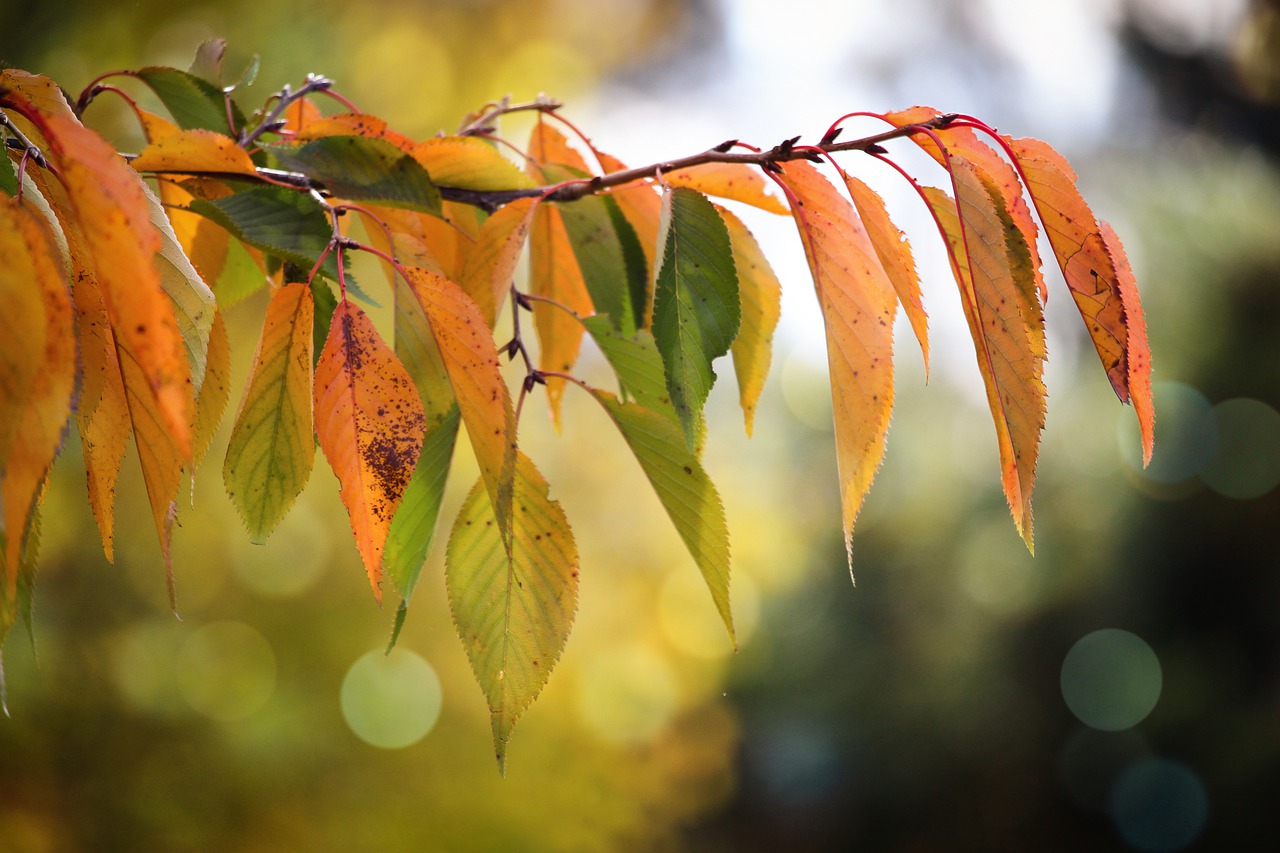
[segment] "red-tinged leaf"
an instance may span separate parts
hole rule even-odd
[[[8,402],[17,404],[6,414],[14,417],[0,460],[0,510],[0,537],[4,544],[4,576],[0,585],[0,607],[16,600],[23,553],[36,503],[62,442],[71,413],[76,364],[72,306],[54,240],[43,221],[19,203],[7,198],[0,201],[0,291],[9,292],[16,286],[28,288],[37,295],[41,305],[27,305],[31,313],[21,320],[36,331],[28,337],[24,330],[21,340],[41,345],[34,355],[38,361],[26,384],[13,389],[23,395]]]
[[[994,421],[1000,450],[1002,484],[1015,522],[1029,549],[1032,545],[1031,497],[1045,408],[1045,390],[1042,379],[1045,344],[1043,319],[1030,268],[1031,260],[1020,231],[1004,207],[998,187],[964,158],[957,156],[951,159],[960,212],[957,219],[955,203],[943,192],[926,187],[926,195],[950,245],[952,260]]]
[[[1152,359],[1148,341],[1144,313],[1139,300],[1136,283],[1124,248],[1118,236],[1107,222],[1101,222],[1100,227],[1105,247],[1115,265],[1116,281],[1124,307],[1127,336],[1125,353],[1128,371],[1128,390],[1139,422],[1143,453],[1144,466],[1150,464],[1154,439],[1154,405],[1151,386]]]
[[[780,318],[781,285],[751,232],[736,215],[724,208],[717,209],[729,233],[737,275],[741,305],[741,326],[731,348],[747,435],[751,436],[755,411],[771,364],[773,335]]]
[[[353,405],[356,379],[339,370],[336,390],[317,385],[313,395],[313,335],[314,305],[310,288],[305,282],[289,283],[275,291],[268,306],[251,373],[233,427],[223,468],[223,484],[245,523],[253,542],[264,543],[306,485],[314,462],[313,398],[330,391],[340,395],[339,403]],[[352,425],[353,414],[343,414],[345,429],[371,429],[364,420]],[[353,357],[349,346],[339,366],[349,371]],[[344,497],[347,489],[358,490],[360,482],[347,487],[350,474],[344,480]],[[330,324],[331,337],[336,325]]]
[[[426,168],[437,185],[481,191],[493,191],[534,187],[534,182],[512,162],[505,157],[491,144],[475,137],[448,136],[428,139],[416,145],[413,151],[414,157]]]
[[[841,175],[867,232],[870,242],[888,277],[906,314],[921,348],[927,377],[929,369],[929,353],[927,323],[927,315],[923,306],[918,275],[910,245],[905,236],[891,221],[882,198],[861,180],[842,171]]]
[[[192,472],[197,467],[210,447],[230,397],[231,357],[231,347],[227,329],[221,313],[216,311],[211,329],[207,354],[205,380],[196,397],[193,413],[192,432]]]
[[[427,316],[436,345],[454,391],[481,474],[505,537],[510,533],[511,486],[516,450],[514,411],[490,330],[475,303],[454,283],[429,271],[410,267],[405,270],[410,287]]]
[[[665,181],[672,186],[691,188],[708,195],[739,202],[779,215],[789,214],[787,206],[775,196],[769,193],[767,184],[761,172],[756,167],[735,163],[709,163],[664,174]]]
[[[1115,261],[1109,252],[1099,223],[1076,186],[1076,176],[1065,159],[1047,143],[1030,138],[1008,140],[1015,153],[1058,263],[1115,393],[1123,403],[1131,400],[1130,380],[1131,370],[1128,360],[1130,330],[1122,288]],[[1136,306],[1136,288],[1129,282]],[[1144,339],[1137,348],[1146,348]]]
[[[256,167],[246,151],[237,145],[234,139],[213,131],[197,129],[167,134],[147,145],[130,164],[139,172],[192,173],[212,173],[256,177]]]
[[[571,146],[566,138],[558,129],[548,122],[539,120],[533,128],[527,150],[531,162],[527,170],[533,178],[545,180],[539,167],[549,165],[566,166],[581,173],[590,174],[591,170],[578,150]]]
[[[530,265],[529,270],[531,293],[555,301],[558,305],[534,302],[534,322],[540,345],[539,364],[543,371],[567,373],[572,370],[578,359],[583,333],[582,326],[573,314],[583,318],[595,312],[559,209],[552,205],[539,205],[535,211],[529,238]],[[548,404],[558,427],[565,381],[551,376],[547,381]]]
[[[391,129],[384,120],[374,115],[359,113],[340,114],[328,117],[320,116],[318,112],[308,111],[307,115],[294,115],[289,120],[298,125],[295,138],[299,141],[309,141],[331,136],[353,135],[384,140],[405,153],[413,154],[416,144],[408,137]]]
[[[453,620],[490,711],[495,750],[500,770],[505,773],[506,750],[515,724],[544,687],[566,644],[576,610],[579,579],[579,557],[570,526],[560,504],[549,497],[549,486],[530,459],[519,453],[514,472],[510,537],[500,534],[502,512],[496,510],[482,481],[477,483],[465,500],[453,527],[446,556],[446,583]]]
[[[816,169],[803,162],[786,163],[781,178],[796,198],[791,208],[813,276],[825,322],[846,550],[851,563],[851,535],[854,521],[883,456],[893,399],[892,335],[896,302],[893,289],[852,206]]]
[[[46,141],[48,156],[57,170],[61,187],[45,181],[40,190],[59,213],[64,232],[69,230],[68,217],[73,218],[102,290],[117,346],[138,368],[131,374],[142,383],[137,392],[152,396],[156,411],[184,456],[189,452],[190,371],[172,303],[163,289],[154,261],[162,246],[159,231],[151,221],[143,182],[101,137],[84,127],[72,116],[63,114],[41,115],[28,107],[22,111]],[[13,101],[15,92],[3,97]]]
[[[382,553],[388,532],[421,450],[425,429],[425,416],[411,378],[361,309],[345,299],[340,302],[332,318],[329,334],[315,368],[314,410],[316,434],[321,447],[341,485],[341,497],[347,509],[358,548],[376,599],[381,602]]]
[[[942,113],[929,106],[918,105],[906,109],[883,114],[882,118],[897,127],[924,123],[940,117]],[[916,133],[910,138],[937,161],[945,165],[944,158],[940,149],[929,135],[922,133]]]
[[[476,243],[468,254],[459,283],[465,292],[476,302],[490,329],[496,324],[497,317],[513,283],[515,271],[527,238],[537,203],[535,199],[522,199],[504,206],[489,217],[481,228]]]

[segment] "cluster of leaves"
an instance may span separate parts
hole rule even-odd
[[[1043,283],[1034,208],[1116,393],[1136,408],[1148,456],[1151,444],[1150,358],[1134,281],[1115,233],[1090,212],[1065,161],[1045,142],[1001,136],[980,121],[922,107],[873,117],[888,129],[858,140],[837,142],[845,115],[813,146],[792,139],[765,151],[734,141],[688,157],[633,170],[597,148],[548,102],[490,104],[452,134],[416,142],[348,103],[320,76],[275,94],[250,115],[221,81],[221,45],[211,43],[191,71],[154,67],[99,77],[73,104],[50,79],[14,70],[0,72],[6,167],[0,170],[0,324],[0,472],[2,478],[0,637],[29,609],[43,488],[73,419],[81,437],[91,505],[108,559],[113,555],[113,497],[127,441],[134,440],[171,587],[170,539],[182,479],[205,455],[230,396],[228,339],[222,314],[257,289],[269,290],[258,348],[236,413],[223,466],[224,483],[255,542],[271,534],[308,480],[317,441],[335,474],[375,599],[388,576],[401,594],[397,632],[433,538],[457,434],[464,428],[480,472],[448,535],[445,582],[456,626],[488,703],[500,765],[514,723],[540,691],[566,643],[576,606],[579,561],[568,519],[516,437],[523,400],[543,386],[557,422],[566,387],[578,387],[602,405],[641,466],[702,574],[731,637],[728,536],[721,500],[699,459],[715,360],[731,354],[748,433],[768,368],[781,287],[757,243],[740,218],[708,197],[732,200],[795,219],[826,325],[845,541],[882,456],[893,397],[892,331],[900,305],[928,359],[927,326],[911,249],[875,192],[832,160],[834,152],[859,151],[901,172],[930,210],[948,251],[995,421],[1005,491],[1015,522],[1030,546],[1032,485],[1045,409]],[[105,92],[124,97],[137,114],[147,145],[125,157],[80,121],[86,107]],[[349,273],[353,251],[380,258],[394,310],[394,344],[388,345],[359,304],[374,302]],[[950,188],[923,187],[890,157],[886,144],[899,140],[916,143],[944,167]],[[592,387],[573,374],[584,338],[592,339],[616,375],[617,391]],[[532,136],[522,150],[497,136],[496,119],[517,109],[537,112]],[[170,117],[146,112],[109,78],[134,77],[157,95]],[[524,360],[525,376],[514,396],[500,369],[501,355]],[[325,116],[311,101],[320,94],[339,100],[344,111]],[[498,344],[494,328],[508,303],[513,334]],[[535,360],[520,323],[530,313],[539,344]],[[516,290],[514,272],[527,249],[528,289]],[[524,169],[501,151],[516,149]],[[838,184],[817,167],[830,163]]]

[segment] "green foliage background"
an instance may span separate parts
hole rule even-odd
[[[938,364],[927,390],[908,335],[899,332],[899,397],[887,457],[853,539],[857,589],[845,572],[824,376],[783,340],[751,442],[744,439],[730,381],[712,391],[706,466],[725,497],[733,541],[735,614],[742,651],[733,656],[702,582],[639,470],[595,402],[570,390],[561,437],[534,400],[521,432],[574,526],[582,551],[582,602],[568,649],[541,699],[519,724],[502,781],[489,751],[488,716],[448,617],[439,547],[425,571],[399,646],[429,661],[442,685],[442,715],[427,737],[403,749],[376,749],[345,724],[338,695],[350,665],[387,642],[391,613],[372,606],[331,475],[320,465],[300,503],[265,548],[248,544],[211,460],[202,469],[174,540],[181,622],[171,617],[136,462],[125,460],[115,567],[103,561],[85,497],[77,447],[68,447],[46,500],[33,646],[16,634],[5,649],[11,719],[0,722],[0,851],[101,849],[234,850],[967,849],[1126,849],[1107,811],[1107,777],[1088,785],[1070,775],[1069,745],[1093,736],[1105,755],[1156,753],[1186,763],[1204,781],[1211,810],[1203,844],[1219,849],[1276,835],[1267,810],[1280,785],[1278,490],[1242,502],[1177,473],[1178,453],[1238,454],[1266,466],[1280,457],[1280,433],[1248,447],[1205,448],[1180,401],[1181,386],[1157,386],[1157,465],[1172,465],[1169,483],[1141,476],[1128,461],[1130,419],[1073,333],[1052,328],[1068,311],[1060,281],[1050,305],[1049,423],[1037,494],[1037,555],[1031,559],[1015,534],[999,490],[994,438],[982,401]],[[494,96],[549,93],[601,115],[628,109],[628,98],[678,85],[715,98],[714,46],[734,24],[730,3],[503,0],[307,6],[238,2],[180,6],[152,1],[115,8],[58,0],[0,8],[0,59],[78,87],[108,68],[187,63],[196,43],[215,34],[230,38],[230,69],[261,53],[260,94],[320,71],[360,104],[410,134],[428,136]],[[1130,246],[1147,308],[1158,380],[1185,383],[1212,403],[1243,396],[1280,406],[1280,189],[1275,141],[1230,121],[1222,94],[1195,101],[1196,86],[1164,87],[1160,33],[1136,13],[1120,36],[1152,82],[1116,97],[1142,97],[1147,119],[1112,123],[1072,161]],[[1154,648],[1163,666],[1164,694],[1139,729],[1114,736],[1085,732],[1064,704],[1057,682],[1063,657],[1080,636],[1107,626],[1134,631]],[[1000,69],[978,31],[919,15],[917,38],[949,39],[960,56]],[[229,311],[241,388],[264,304],[260,295]],[[120,145],[132,145],[126,114],[104,98],[89,117]],[[711,139],[670,137],[652,159],[681,154],[742,131],[716,124]],[[986,105],[1013,131],[1041,134],[1013,100]],[[205,656],[202,638],[256,635],[269,647],[224,645]],[[1256,121],[1275,120],[1276,106],[1233,87]],[[815,120],[882,105],[841,103],[815,105]],[[444,514],[458,507],[471,476],[455,471]],[[946,300],[931,308],[946,360]],[[802,90],[804,70],[778,66]],[[773,127],[779,139],[811,128]],[[1142,112],[1122,101],[1118,117]]]

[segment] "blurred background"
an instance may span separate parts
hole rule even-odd
[[[11,719],[0,720],[0,851],[141,850],[1240,850],[1280,846],[1273,805],[1280,794],[1280,104],[1280,5],[1272,0],[897,0],[545,0],[352,2],[0,2],[0,61],[54,77],[73,93],[107,69],[189,64],[200,41],[226,36],[229,74],[262,56],[247,105],[314,70],[358,104],[418,138],[455,127],[464,113],[500,96],[555,95],[600,147],[636,165],[693,152],[733,137],[767,146],[801,132],[812,141],[841,113],[925,104],[980,116],[1005,132],[1048,139],[1072,160],[1088,200],[1124,237],[1142,289],[1156,366],[1157,443],[1152,467],[1140,469],[1133,412],[1115,401],[1056,271],[1050,271],[1049,410],[1036,497],[1036,557],[1021,546],[999,489],[996,444],[953,284],[918,205],[873,164],[845,164],[882,189],[920,257],[935,349],[929,385],[909,330],[899,329],[898,403],[886,459],[854,534],[854,588],[842,548],[820,320],[792,224],[744,211],[788,290],[774,364],[752,440],[745,439],[728,370],[712,394],[707,465],[728,503],[741,648],[732,654],[698,574],[621,442],[590,402],[569,396],[563,435],[556,435],[537,399],[522,420],[523,440],[574,524],[583,559],[580,611],[566,652],[542,696],[517,727],[503,781],[492,761],[487,713],[449,619],[439,546],[426,569],[396,653],[383,658],[393,610],[373,604],[330,473],[319,464],[302,499],[266,547],[249,545],[221,487],[218,447],[199,473],[174,541],[181,622],[169,613],[159,551],[132,455],[119,490],[117,563],[105,563],[86,501],[77,440],[71,437],[46,498],[33,642],[16,629],[4,648]],[[230,309],[238,399],[265,304],[262,294]],[[86,120],[126,145],[129,117],[104,97]],[[461,452],[438,539],[471,480]],[[529,127],[511,121],[502,132],[521,144]],[[894,148],[929,183],[930,165]]]

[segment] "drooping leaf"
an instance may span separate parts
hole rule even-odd
[[[615,200],[607,196],[587,196],[574,202],[558,205],[571,244],[587,289],[596,311],[608,315],[620,330],[628,334],[640,326],[646,314],[648,289],[644,254],[637,237]]]
[[[539,117],[531,133],[528,148],[528,155],[530,159],[530,172],[536,171],[535,177],[541,177],[545,183],[563,179],[546,173],[544,167],[551,165],[567,167],[580,175],[590,174],[591,170],[579,151],[570,145],[566,137],[555,126]]]
[[[390,144],[406,154],[413,154],[416,144],[412,139],[390,128],[386,121],[374,115],[363,113],[351,113],[323,116],[308,101],[294,103],[304,103],[312,108],[304,115],[290,116],[290,125],[295,131],[295,138],[299,141],[308,141],[333,136],[358,136],[381,140]]]
[[[436,338],[426,312],[409,283],[398,274],[394,284],[395,311],[394,320],[394,350],[413,380],[422,402],[429,429],[446,419],[456,407],[456,399],[447,368],[436,342]]]
[[[1032,260],[1019,231],[1004,207],[998,189],[990,179],[961,156],[952,157],[952,171],[960,207],[940,190],[924,189],[950,247],[951,257],[995,425],[1000,452],[1002,485],[1014,520],[1029,549],[1032,545],[1031,499],[1041,431],[1044,425],[1045,391],[1042,378],[1045,349],[1043,321],[1033,277],[1028,268]]]
[[[567,518],[558,503],[549,497],[549,486],[528,457],[520,453],[515,466],[509,545],[499,531],[501,512],[496,510],[482,481],[477,483],[466,499],[454,525],[446,556],[446,586],[454,622],[489,707],[496,755],[500,770],[505,773],[506,751],[514,725],[539,694],[564,649],[576,610],[579,572],[578,553]]]
[[[46,335],[49,330],[42,287],[32,286],[38,273],[58,277],[59,263],[49,256],[49,242],[39,236],[40,227],[28,210],[7,197],[0,196],[0,304],[5,307],[0,313],[0,480],[4,472],[10,445],[17,430],[20,417],[46,359]]]
[[[760,171],[754,167],[743,164],[713,162],[664,174],[665,181],[673,187],[685,187],[708,195],[744,203],[777,215],[788,215],[788,207],[767,191],[767,184]]]
[[[252,542],[263,543],[287,512],[308,481],[314,458],[313,421],[313,337],[314,307],[310,288],[304,282],[286,284],[274,293],[269,304],[250,375],[231,434],[223,469],[224,486],[246,525]],[[339,370],[339,380],[354,386],[355,381]]]
[[[467,257],[459,284],[476,302],[491,329],[496,323],[498,314],[512,286],[516,267],[529,234],[536,203],[536,199],[522,199],[504,206],[489,217],[481,228],[477,241]]]
[[[727,353],[737,335],[741,320],[741,305],[729,233],[714,206],[706,197],[692,189],[674,188],[664,200],[663,221],[659,240],[664,249],[655,287],[653,333],[665,367],[667,386],[690,448],[696,444],[696,425],[715,378],[711,362]]]
[[[228,240],[222,266],[213,286],[219,304],[222,309],[228,309],[260,290],[266,285],[267,278],[262,265],[262,256],[258,250],[248,248],[237,240]],[[208,222],[211,231],[222,231]]]
[[[662,198],[653,185],[645,182],[636,182],[610,190],[610,196],[615,199],[628,222],[635,231],[646,260],[646,280],[652,282],[652,273],[658,263],[659,242],[658,237],[662,212]],[[627,165],[605,152],[595,151],[605,172],[610,173],[625,170]],[[647,328],[652,318],[646,317],[640,325]],[[652,296],[650,292],[646,301],[651,310]]]
[[[190,208],[224,227],[236,238],[267,253],[281,258],[309,271],[320,258],[333,236],[332,228],[322,208],[309,196],[278,187],[257,187],[215,200],[194,199]],[[337,279],[336,258],[330,253],[321,267],[321,272],[333,280]]]
[[[593,390],[593,394],[610,415],[639,462],[676,529],[702,574],[731,639],[737,645],[729,600],[730,555],[727,525],[721,500],[716,489],[695,455],[689,449],[677,425],[670,420],[636,403],[623,403],[607,391]]]
[[[173,68],[152,66],[128,73],[145,82],[156,94],[179,126],[184,129],[205,129],[224,134],[234,134],[245,127],[245,117],[237,105],[218,87],[196,75]]]
[[[483,191],[531,188],[536,184],[513,163],[505,157],[491,144],[475,137],[446,136],[427,139],[417,145],[413,152],[414,156],[430,173],[434,182],[441,186]]]
[[[904,235],[891,221],[882,198],[861,180],[842,171],[842,176],[872,245],[895,291],[920,345],[927,378],[929,370],[929,350],[926,312],[923,306],[918,275],[909,243]]]
[[[577,362],[583,331],[577,318],[591,315],[594,309],[565,228],[560,210],[553,205],[538,205],[533,215],[529,239],[529,287],[532,294],[560,303],[554,306],[540,301],[534,303],[534,321],[539,343],[539,365],[541,370],[563,373],[571,371]],[[547,380],[548,402],[554,419],[559,426],[564,380],[550,376]]]
[[[231,346],[227,329],[221,313],[216,311],[210,333],[205,379],[196,397],[193,413],[192,434],[192,457],[191,466],[193,473],[210,447],[230,397],[231,361]]]
[[[1150,392],[1150,353],[1135,280],[1120,259],[1123,250],[1117,238],[1107,238],[1104,225],[1098,221],[1076,187],[1076,176],[1066,160],[1046,142],[1028,138],[1008,140],[1028,183],[1028,187],[1064,277],[1117,397],[1123,402],[1134,402],[1142,429],[1144,458],[1149,460],[1152,443]],[[1141,404],[1136,397],[1135,385],[1146,387]]]
[[[335,196],[352,201],[367,201],[390,207],[404,208],[437,215],[441,213],[440,195],[426,169],[414,158],[382,139],[352,135],[322,137],[297,146],[271,146],[269,151],[287,169],[300,172],[320,183]]]
[[[785,165],[781,178],[796,198],[791,207],[816,287],[825,323],[846,552],[852,565],[851,537],[854,521],[882,459],[893,400],[892,334],[896,303],[892,287],[853,208],[815,168],[801,161]]]
[[[426,418],[411,379],[390,348],[382,340],[367,315],[346,298],[339,303],[314,374],[314,406],[316,434],[326,458],[341,484],[341,497],[347,509],[358,548],[377,601],[381,601],[382,554],[387,535],[422,448]]]
[[[512,473],[516,458],[515,419],[509,392],[503,379],[495,345],[488,327],[474,302],[453,282],[429,271],[408,267],[404,271],[414,295],[426,314],[437,347],[457,400],[473,451],[501,527],[510,519]],[[505,537],[511,532],[506,528],[501,531]]]
[[[617,376],[622,399],[631,400],[651,411],[661,414],[678,427],[680,423],[679,416],[671,401],[662,358],[652,334],[648,331],[640,330],[631,335],[624,335],[615,328],[607,317],[596,316],[582,319],[581,324],[591,335]]]
[[[257,168],[246,151],[237,145],[234,140],[220,133],[208,130],[196,129],[173,132],[151,142],[130,162],[133,168],[141,172],[186,173],[211,173],[254,177]]]
[[[71,299],[57,259],[58,252],[44,222],[14,199],[0,199],[0,290],[8,292],[16,286],[34,291],[40,304],[26,306],[31,313],[19,320],[34,328],[29,340],[41,346],[34,355],[36,362],[26,381],[11,390],[22,395],[7,401],[13,422],[6,425],[7,440],[0,448],[0,473],[4,474],[0,487],[0,531],[4,540],[4,577],[0,579],[0,606],[17,600],[22,557],[37,501],[63,440],[72,409],[76,362]]]
[[[772,360],[772,339],[780,317],[781,304],[781,285],[750,230],[734,213],[722,208],[717,208],[730,236],[741,304],[741,326],[731,348],[747,435],[751,435],[755,411]]]

